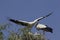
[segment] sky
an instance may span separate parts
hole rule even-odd
[[[7,18],[8,17],[12,18],[17,19],[28,21],[32,21],[39,17],[44,16],[50,13],[51,12],[53,12],[53,14],[47,18],[40,21],[39,23],[46,24],[53,28],[53,33],[46,33],[47,38],[51,40],[59,40],[60,38],[60,34],[59,36],[60,32],[59,33],[60,29],[60,21],[59,23],[60,19],[59,16],[60,18],[60,10],[59,12],[60,8],[60,0],[0,0],[0,23],[4,23],[8,21]],[[14,24],[15,26],[17,25],[15,24]],[[13,26],[12,28],[14,28]],[[33,31],[34,31],[34,30],[33,29]]]

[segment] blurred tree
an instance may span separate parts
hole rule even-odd
[[[5,30],[9,33],[7,40],[46,40],[44,36],[45,35],[43,35],[39,33],[34,33],[30,30],[29,30],[26,28],[20,28],[19,27],[18,32],[15,32],[12,30],[13,31],[9,30],[9,31],[5,29],[7,29],[7,26],[8,28],[10,24],[2,24],[4,25],[0,25],[0,40],[4,40],[4,32],[1,30]]]
[[[3,34],[4,33],[0,32],[0,40],[3,40]]]
[[[4,35],[3,30],[5,30],[8,26],[10,24],[1,24],[0,27],[0,40],[4,40]]]

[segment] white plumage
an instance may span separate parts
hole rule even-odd
[[[37,22],[38,24],[38,21],[43,19],[51,15],[53,13],[49,13],[48,15],[38,18],[35,20],[31,22],[24,21],[20,20],[17,20],[9,18],[9,21],[13,22],[20,25],[25,26],[28,28],[32,28],[32,26],[34,26]]]
[[[38,24],[37,27],[38,28],[46,28],[46,26],[42,24]]]
[[[42,30],[47,32],[51,32],[52,34],[53,30],[52,28],[47,26],[48,25],[38,24],[37,23],[36,29],[38,30]]]

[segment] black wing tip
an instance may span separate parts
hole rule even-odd
[[[50,32],[53,33],[53,30],[50,26]]]
[[[6,18],[10,21],[14,21],[15,20],[9,17]]]
[[[50,12],[49,15],[52,15],[53,13],[54,12]]]
[[[53,33],[53,29],[51,28],[50,27],[50,32]]]
[[[47,26],[46,24],[45,27],[46,25],[49,32],[53,33],[53,29],[52,28]]]
[[[9,21],[15,21],[13,19],[9,19]]]
[[[53,33],[53,29],[51,27],[51,33]]]
[[[53,12],[51,12],[47,15],[45,16],[47,17],[53,14]]]
[[[53,33],[53,29],[50,27],[49,26],[49,30],[52,34]]]

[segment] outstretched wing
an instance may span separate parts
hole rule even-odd
[[[49,14],[39,18],[38,17],[35,21],[34,19],[34,23],[35,23],[51,15],[53,12],[49,13]]]
[[[9,19],[9,21],[13,22],[20,25],[27,26],[29,23],[28,22],[19,20]]]
[[[52,15],[53,12],[49,13],[48,15],[38,18],[38,21],[43,19],[51,15]]]

